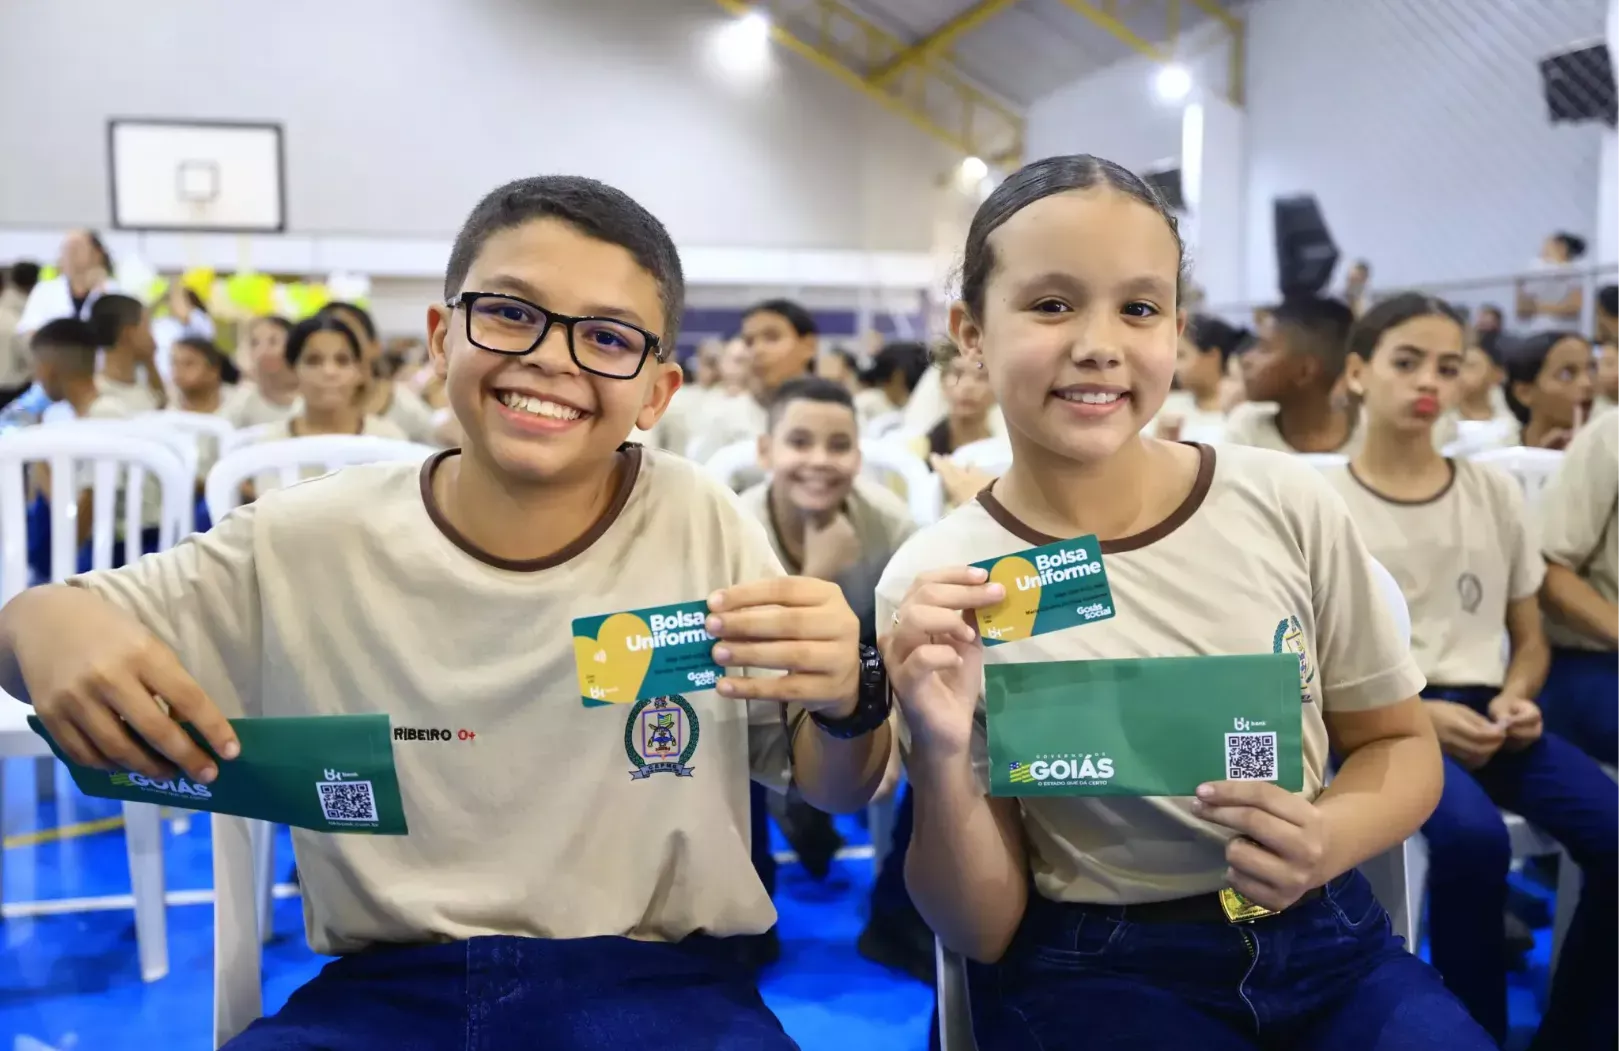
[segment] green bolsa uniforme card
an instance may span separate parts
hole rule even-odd
[[[997,605],[976,611],[979,635],[986,646],[994,646],[1113,617],[1114,607],[1097,537],[1086,535],[975,563],[989,573],[989,582],[1002,584],[1007,596]]]
[[[571,623],[581,701],[586,707],[633,703],[639,700],[714,689],[725,670],[714,662],[711,654],[717,640],[703,628],[708,614],[707,602],[702,600],[576,619]]]

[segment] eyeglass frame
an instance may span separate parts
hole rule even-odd
[[[554,311],[523,297],[505,293],[463,291],[445,304],[452,312],[457,308],[463,309],[465,316],[465,331],[468,342],[479,349],[507,357],[523,357],[538,349],[558,322],[565,327],[565,340],[571,361],[581,370],[607,379],[628,380],[638,377],[650,355],[662,364],[668,360],[664,355],[661,337],[621,318],[598,316],[573,316]],[[500,350],[477,342],[471,331],[471,306],[481,298],[497,298],[514,301],[537,311],[544,316],[545,322],[533,344],[524,351]],[[647,342],[634,371],[626,375],[606,373],[585,365],[579,358],[575,347],[574,334],[576,324],[587,321],[605,322],[631,329],[645,337]]]

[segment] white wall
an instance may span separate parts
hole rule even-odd
[[[956,159],[910,125],[789,54],[779,54],[775,76],[763,86],[738,88],[700,66],[705,34],[730,17],[708,0],[286,0],[259,6],[212,0],[170,0],[134,8],[117,0],[2,0],[0,18],[0,227],[105,224],[109,217],[104,124],[109,116],[273,120],[286,125],[288,219],[292,233],[440,239],[452,233],[481,194],[505,179],[546,171],[599,176],[634,195],[664,221],[682,247],[763,246],[804,249],[928,250],[932,229],[930,186]]]
[[[1307,191],[1317,194],[1334,237],[1348,258],[1365,257],[1373,264],[1373,285],[1385,288],[1510,274],[1525,269],[1547,235],[1561,228],[1590,238],[1595,234],[1600,125],[1549,125],[1537,65],[1538,59],[1573,42],[1598,38],[1604,30],[1608,0],[1267,0],[1248,9],[1249,250],[1247,292],[1252,299],[1274,294],[1276,282],[1269,202],[1278,195]]]
[[[1027,113],[1026,154],[1029,160],[1063,154],[1088,153],[1108,159],[1136,171],[1179,162],[1182,142],[1181,107],[1160,102],[1154,95],[1153,78],[1159,64],[1142,55],[1116,63],[1078,80],[1032,103]],[[1224,34],[1208,28],[1190,34],[1183,40],[1178,59],[1208,91],[1224,93],[1229,65]]]

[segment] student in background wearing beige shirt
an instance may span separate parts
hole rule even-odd
[[[750,775],[783,788],[791,776],[807,800],[834,812],[859,810],[882,780],[890,758],[888,689],[879,660],[859,647],[856,618],[834,584],[784,575],[761,528],[689,461],[623,444],[633,426],[650,429],[681,381],[671,354],[685,296],[677,252],[663,225],[623,193],[588,178],[546,175],[500,186],[475,207],[453,245],[442,300],[428,308],[428,344],[468,443],[425,462],[360,466],[268,494],[205,533],[125,570],[25,592],[0,612],[0,688],[28,701],[75,760],[169,777],[169,762],[206,784],[220,772],[173,719],[192,721],[228,765],[240,750],[225,717],[389,712],[396,727],[469,727],[467,740],[395,742],[408,837],[294,834],[312,949],[341,958],[226,1046],[235,1051],[296,1047],[375,1049],[465,1047],[471,1031],[487,1051],[606,1051],[648,1043],[673,1051],[787,1049],[795,1046],[727,954],[724,937],[767,930],[775,912],[748,860],[747,804]],[[574,618],[707,598],[719,686],[639,703],[592,704],[579,696]],[[642,715],[678,728],[678,757],[641,743]]]
[[[247,327],[247,343],[244,363],[249,382],[239,384],[220,413],[239,429],[283,421],[295,412],[298,393],[298,380],[286,358],[287,343],[292,327],[290,322],[278,316],[270,315],[254,319]]]
[[[1092,156],[1039,160],[1007,178],[981,205],[968,231],[961,298],[950,310],[950,334],[965,358],[983,361],[1006,420],[1014,462],[987,494],[918,532],[896,555],[877,590],[886,660],[909,735],[907,767],[917,802],[906,879],[920,911],[947,945],[969,957],[973,1026],[980,1051],[1082,1051],[1099,1047],[1327,1051],[1483,1050],[1493,1045],[1428,966],[1403,946],[1355,865],[1398,845],[1427,819],[1441,790],[1440,754],[1417,695],[1424,681],[1407,652],[1369,556],[1340,500],[1312,466],[1266,450],[1174,444],[1141,435],[1169,391],[1184,315],[1177,306],[1185,258],[1172,213],[1134,173]],[[1260,780],[1206,783],[1193,798],[991,797],[982,689],[985,662],[1255,653],[1298,654],[1306,773],[1301,795]],[[985,651],[964,614],[1005,594],[970,563],[1089,533],[1099,536],[1116,617]],[[1270,911],[1250,922],[1232,921],[1220,902],[1225,887]],[[1341,762],[1330,785],[1324,783],[1329,749]]]
[[[1193,441],[1215,444],[1225,440],[1227,409],[1223,402],[1222,390],[1228,363],[1250,339],[1250,333],[1209,315],[1194,315],[1189,318],[1178,347],[1176,373],[1179,389],[1171,392],[1155,421],[1155,436],[1167,440]]]
[[[1259,323],[1256,340],[1239,355],[1247,402],[1231,411],[1226,427],[1226,442],[1289,452],[1351,454],[1358,445],[1358,415],[1353,405],[1342,405],[1333,397],[1344,368],[1345,342],[1354,318],[1348,306],[1335,299],[1307,296],[1286,300]]]
[[[347,325],[354,334],[362,353],[362,363],[366,371],[367,381],[361,404],[366,414],[386,420],[403,433],[412,441],[424,444],[437,444],[437,429],[433,417],[433,412],[414,390],[383,374],[382,349],[375,323],[368,311],[356,304],[336,300],[322,308],[321,313],[335,318]]]
[[[1537,596],[1545,571],[1517,481],[1491,466],[1444,457],[1433,448],[1432,429],[1458,402],[1466,336],[1460,313],[1442,301],[1409,292],[1383,301],[1363,315],[1350,336],[1349,382],[1364,411],[1365,443],[1348,465],[1328,472],[1372,552],[1398,581],[1411,613],[1413,655],[1426,680],[1423,698],[1445,756],[1444,788],[1439,805],[1422,829],[1429,851],[1427,918],[1432,962],[1479,1023],[1499,1042],[1508,1038],[1505,915],[1512,848],[1500,807],[1519,814],[1560,841],[1585,880],[1534,1047],[1540,1049],[1613,1047],[1617,1036],[1612,998],[1619,972],[1619,792],[1595,761],[1555,734],[1544,732],[1536,699],[1546,675],[1548,654]]]
[[[1591,416],[1595,389],[1595,363],[1590,342],[1574,332],[1551,331],[1503,340],[1501,345],[1506,381],[1503,388],[1508,406],[1521,424],[1521,443],[1527,447],[1563,449]]]
[[[1547,633],[1554,650],[1542,700],[1548,725],[1607,766],[1619,765],[1619,613],[1619,419],[1619,410],[1608,410],[1592,421],[1570,442],[1558,470],[1542,494],[1539,509],[1546,577],[1541,597],[1548,616]]]
[[[702,406],[703,420],[691,423],[692,457],[702,462],[725,445],[755,439],[767,430],[766,409],[778,389],[786,382],[811,372],[819,343],[818,328],[813,316],[802,305],[787,299],[771,299],[753,305],[743,313],[740,337],[749,371],[746,392],[721,402],[712,399]],[[759,479],[752,474],[744,480],[749,486]]]
[[[97,383],[103,393],[123,404],[132,416],[165,408],[167,398],[162,377],[155,364],[156,343],[151,332],[149,312],[137,299],[117,293],[100,296],[90,308],[88,321],[102,345],[102,359]]]

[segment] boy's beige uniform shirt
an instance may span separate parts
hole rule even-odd
[[[717,588],[782,573],[760,526],[739,511],[733,497],[684,460],[627,446],[618,489],[606,514],[582,539],[549,559],[510,563],[481,552],[449,523],[431,497],[430,474],[449,452],[427,462],[355,467],[270,493],[166,553],[74,581],[134,615],[164,641],[229,717],[387,712],[395,728],[450,729],[451,740],[394,740],[408,837],[294,833],[310,945],[320,953],[348,953],[378,944],[431,942],[497,934],[553,938],[611,935],[668,942],[699,931],[721,936],[765,931],[776,915],[749,859],[749,776],[778,788],[787,784],[788,760],[779,705],[727,699],[711,691],[687,695],[676,719],[691,775],[636,776],[645,707],[582,705],[575,672],[573,618],[705,598]]]
[[[1174,514],[1148,531],[1100,545],[1117,615],[1111,619],[990,648],[984,653],[986,664],[1283,652],[1297,655],[1300,669],[1306,799],[1319,795],[1329,754],[1323,712],[1357,712],[1398,703],[1418,694],[1424,681],[1401,639],[1371,559],[1345,508],[1317,469],[1293,457],[1251,448],[1198,446],[1203,461],[1194,489]],[[1153,902],[1212,892],[1225,886],[1225,846],[1234,833],[1194,816],[1186,798],[1045,797],[1018,799],[1036,887],[1047,899],[1108,904]],[[878,587],[878,623],[886,626],[917,575],[931,569],[963,566],[1057,540],[1031,530],[998,503],[991,491],[918,532],[895,556]],[[985,793],[989,784],[987,733],[980,695],[972,748],[974,768]]]
[[[1412,655],[1427,681],[1433,685],[1501,687],[1508,666],[1503,644],[1507,603],[1535,596],[1545,575],[1538,542],[1524,509],[1520,486],[1510,476],[1487,465],[1452,459],[1452,481],[1435,497],[1420,501],[1396,501],[1369,489],[1347,465],[1329,469],[1325,475],[1344,499],[1369,550],[1394,576],[1406,600],[1412,624]]]
[[[1561,465],[1541,495],[1538,514],[1542,535],[1542,552],[1546,560],[1573,570],[1609,603],[1619,601],[1619,465],[1619,410],[1606,410],[1580,430],[1566,448]],[[1547,617],[1548,640],[1557,647],[1612,652],[1613,646],[1582,634]]]

